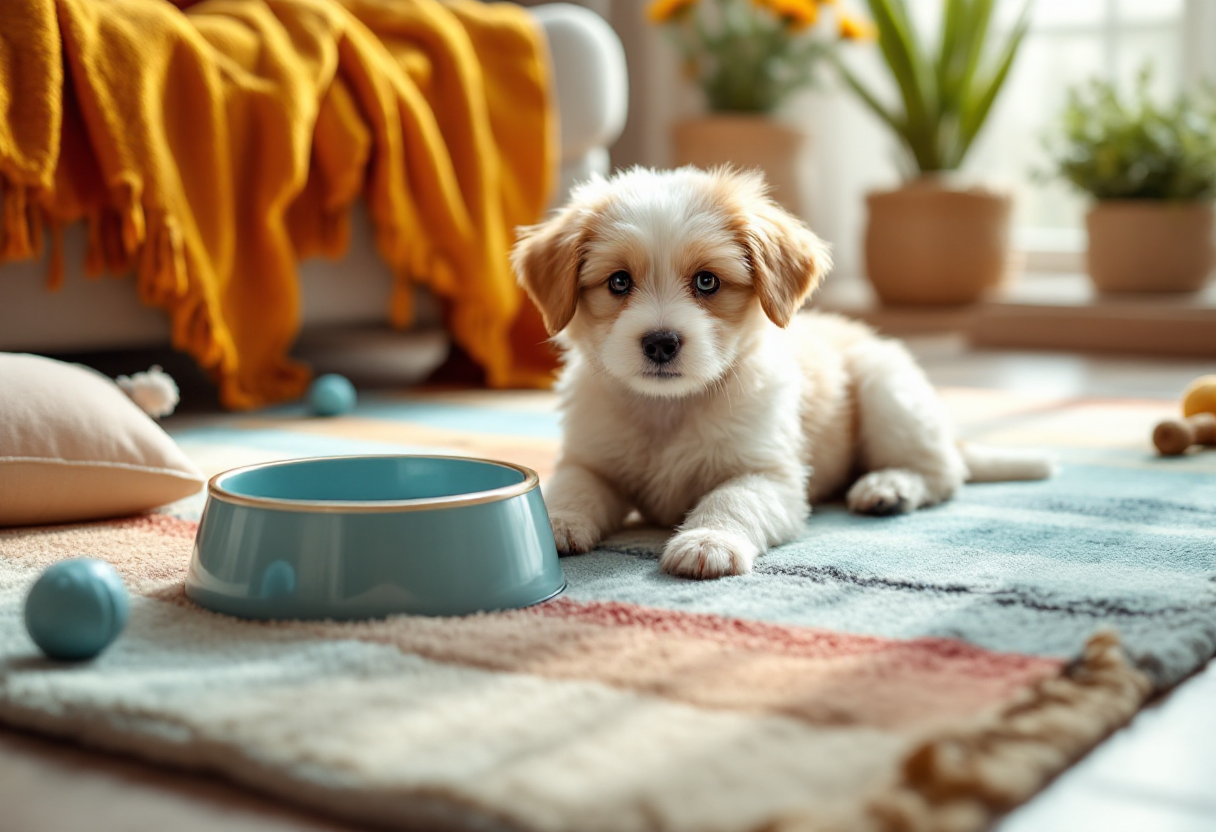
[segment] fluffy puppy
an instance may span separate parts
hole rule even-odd
[[[900,343],[879,338],[865,326],[829,314],[796,314],[830,266],[829,248],[806,227],[770,199],[761,174],[687,168],[660,172],[640,168],[581,185],[564,208],[544,222],[521,230],[512,261],[522,284],[542,312],[549,332],[565,352],[560,383],[564,431],[560,461],[544,492],[558,548],[564,555],[587,552],[636,510],[651,523],[677,527],[660,557],[663,571],[699,579],[747,573],[764,550],[798,536],[813,502],[847,489],[847,504],[853,512],[882,515],[909,511],[948,499],[964,481],[1046,477],[1051,469],[1047,459],[959,448],[944,413],[924,375]]]

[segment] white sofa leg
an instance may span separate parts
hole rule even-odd
[[[559,174],[558,186],[552,201],[552,206],[556,207],[562,203],[575,185],[590,178],[594,174],[607,175],[610,168],[610,161],[607,149],[603,147],[591,148],[583,157],[563,162]]]
[[[563,203],[571,185],[595,172],[606,173],[608,169],[607,148],[619,137],[625,126],[628,103],[628,84],[624,50],[619,38],[606,21],[588,9],[566,3],[552,3],[531,8],[533,15],[544,28],[549,43],[560,128],[561,163],[560,186],[554,197],[554,204]]]

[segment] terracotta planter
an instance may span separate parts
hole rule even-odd
[[[1088,245],[1087,256],[1088,272],[1096,288],[1102,292],[1194,292],[1204,287],[1216,259],[1213,243],[1214,215],[1211,203],[1172,203],[1142,200],[1111,200],[1099,202],[1087,215]]]
[[[807,156],[809,138],[806,133],[765,116],[734,114],[718,114],[679,122],[673,128],[674,152],[677,165],[693,165],[704,168],[728,163],[740,168],[759,168],[764,172],[771,187],[774,199],[794,215],[806,218],[809,206],[806,180],[808,175]]]
[[[936,179],[919,180],[899,190],[871,193],[866,197],[869,213],[864,243],[867,275],[884,305],[959,305],[976,302],[986,289],[998,284],[1007,273],[1012,201],[1008,195],[981,189],[954,189]]]

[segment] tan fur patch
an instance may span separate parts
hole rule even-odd
[[[784,328],[818,285],[831,266],[830,250],[802,221],[785,211],[767,196],[763,180],[757,176],[739,175],[718,171],[713,184],[715,197],[729,213],[729,228],[746,252],[753,276],[755,292],[766,314],[773,322]]]

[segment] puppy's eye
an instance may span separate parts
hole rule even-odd
[[[720,287],[720,281],[718,277],[710,272],[706,271],[702,271],[693,276],[693,285],[698,294],[705,295],[711,295],[717,292]]]
[[[631,290],[632,282],[630,275],[625,271],[617,271],[610,276],[607,283],[610,292],[616,295],[622,295],[626,294]]]

